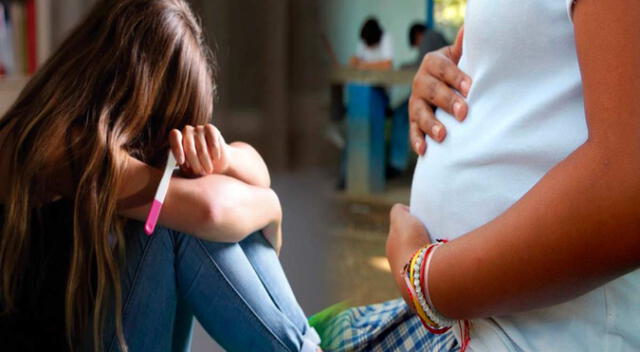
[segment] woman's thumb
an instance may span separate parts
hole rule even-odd
[[[457,64],[462,56],[463,50],[464,27],[464,25],[463,24],[460,29],[458,33],[454,44],[451,51],[452,58],[451,59]]]

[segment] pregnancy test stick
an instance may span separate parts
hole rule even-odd
[[[154,199],[145,224],[145,233],[148,235],[152,235],[156,226],[163,203],[167,192],[171,177],[175,168],[177,163],[173,154],[170,150],[169,153],[163,174],[154,197]]]

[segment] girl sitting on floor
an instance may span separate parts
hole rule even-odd
[[[85,20],[76,28],[26,86],[15,103],[0,120],[0,309],[0,340],[4,349],[26,351],[54,350],[161,351],[187,350],[194,315],[218,343],[230,351],[316,351],[319,341],[295,299],[277,257],[281,241],[281,206],[272,189],[266,166],[255,150],[245,143],[226,143],[211,122],[215,92],[212,58],[204,43],[198,22],[184,0],[104,0],[97,3]],[[155,233],[147,237],[140,222],[146,218],[171,143],[183,176],[173,177]]]

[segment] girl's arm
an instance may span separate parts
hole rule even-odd
[[[242,142],[233,142],[228,145],[229,151],[229,164],[225,174],[256,186],[268,188],[271,186],[270,175],[266,164],[258,152],[249,144]]]
[[[265,229],[272,232],[278,232],[282,215],[279,201],[275,193],[270,189],[249,185],[232,177],[223,175],[209,175],[192,179],[173,177],[170,184],[158,222],[162,225],[175,230],[191,234],[207,240],[223,242],[236,242],[241,240],[247,235],[258,230]],[[126,217],[142,221],[146,219],[157,186],[163,171],[154,168],[132,157],[127,155],[127,164],[123,177],[126,181],[118,191],[119,203],[119,213]]]
[[[476,230],[441,247],[433,257],[429,274],[429,289],[433,303],[440,312],[452,318],[471,318],[493,316],[557,304],[576,297],[640,266],[640,132],[640,107],[637,96],[640,89],[640,2],[620,0],[579,0],[575,6],[574,17],[577,46],[583,80],[586,113],[589,131],[588,141],[553,169],[517,203],[495,220]],[[426,243],[423,232],[412,231],[394,235],[395,240],[406,244],[391,248],[391,264],[395,276],[416,247],[415,237]]]

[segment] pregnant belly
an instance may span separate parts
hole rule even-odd
[[[539,123],[536,129],[522,128],[531,124],[514,123],[494,124],[481,123],[482,119],[474,117],[461,124],[453,121],[443,121],[448,127],[449,133],[444,143],[438,144],[429,139],[426,155],[419,158],[414,174],[411,193],[411,212],[421,220],[433,238],[453,239],[477,228],[497,217],[515,203],[528,191],[554,166],[583,143],[586,137],[586,128],[573,128],[573,133],[567,133],[567,128],[559,128],[557,122]],[[438,116],[442,120],[447,120],[448,116]]]
[[[411,212],[420,219],[434,239],[454,239],[488,222],[510,207],[514,203],[532,186],[531,177],[526,176],[526,169],[514,165],[460,160],[454,155],[447,153],[446,148],[429,146],[429,155],[419,159],[414,175],[411,193]]]

